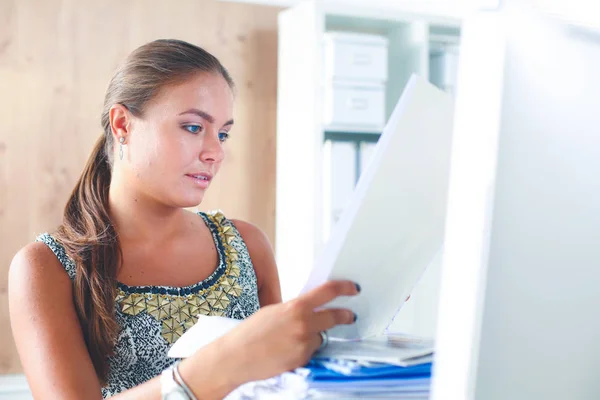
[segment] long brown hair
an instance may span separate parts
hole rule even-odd
[[[179,40],[158,40],[144,45],[132,52],[110,81],[105,98],[101,121],[104,132],[96,143],[84,169],[66,205],[62,224],[58,229],[56,237],[76,264],[76,276],[74,284],[74,301],[88,350],[98,378],[104,385],[108,375],[108,357],[113,354],[114,345],[120,329],[115,317],[115,302],[117,282],[117,272],[122,255],[118,236],[111,222],[108,199],[112,168],[114,163],[114,142],[109,119],[110,108],[116,104],[121,104],[137,117],[141,117],[148,102],[165,86],[183,82],[199,72],[216,73],[223,77],[233,90],[233,82],[228,72],[214,56],[201,48]]]

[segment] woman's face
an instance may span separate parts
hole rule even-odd
[[[232,116],[234,99],[232,91],[226,81],[218,74],[200,73],[181,84],[164,87],[147,105],[141,118],[132,117],[126,140],[126,149],[123,159],[126,163],[126,182],[144,195],[174,207],[192,207],[200,204],[212,179],[217,173],[224,158],[224,143],[228,137],[233,124]]]

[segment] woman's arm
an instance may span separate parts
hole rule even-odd
[[[101,399],[101,389],[86,347],[73,302],[71,281],[53,253],[43,243],[32,243],[20,251],[14,258],[9,271],[9,303],[11,323],[18,352],[31,389],[35,399],[59,399],[64,400]],[[345,281],[332,281],[290,302],[268,306],[260,310],[231,332],[205,347],[180,364],[180,374],[198,398],[203,400],[220,399],[240,384],[253,380],[265,379],[305,364],[320,344],[319,332],[340,324],[353,323],[353,314],[347,310],[313,310],[339,296],[358,294],[355,284]],[[115,396],[119,400],[137,399],[160,400],[159,377],[148,382]]]
[[[65,270],[51,250],[44,243],[36,242],[26,246],[14,257],[9,270],[9,307],[12,331],[21,362],[34,398],[55,399],[100,399],[100,385],[86,347],[73,301],[72,284]]]
[[[281,303],[282,299],[279,278],[273,250],[268,238],[264,232],[257,227],[247,222],[239,220],[231,220],[239,231],[248,249],[257,277],[260,305],[263,307],[270,304]]]

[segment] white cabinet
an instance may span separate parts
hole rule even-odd
[[[460,20],[433,13],[421,14],[405,11],[395,3],[388,8],[371,6],[365,2],[340,6],[333,2],[303,1],[279,14],[277,144],[276,255],[284,300],[295,296],[302,287],[311,268],[318,258],[339,212],[352,192],[359,173],[367,164],[374,145],[412,73],[428,78],[432,72],[435,85],[452,87],[452,72],[446,73],[444,62],[435,71],[430,68],[438,51],[448,45],[458,43]],[[437,293],[421,293],[418,297],[427,298],[428,304],[436,303]],[[426,326],[415,319],[400,325],[410,327]],[[345,134],[343,140],[354,143],[341,143],[335,138]],[[436,315],[429,315],[428,327]],[[438,79],[440,74],[451,78]]]

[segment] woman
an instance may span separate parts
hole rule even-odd
[[[274,256],[266,236],[252,224],[228,219],[220,213],[192,213],[184,209],[200,204],[224,157],[223,146],[233,125],[233,81],[219,61],[201,48],[180,41],[158,40],[136,49],[112,78],[107,91],[101,121],[104,130],[66,206],[62,225],[53,235],[43,234],[16,255],[10,267],[9,294],[11,322],[19,355],[35,398],[98,399],[102,397],[158,399],[181,393],[182,398],[219,399],[244,382],[263,379],[302,365],[321,344],[320,332],[342,323],[351,323],[357,318],[348,310],[314,310],[337,296],[358,294],[358,286],[350,282],[331,282],[289,303],[282,304]],[[248,319],[235,330],[180,363],[166,357],[170,345],[196,322],[198,314]]]

